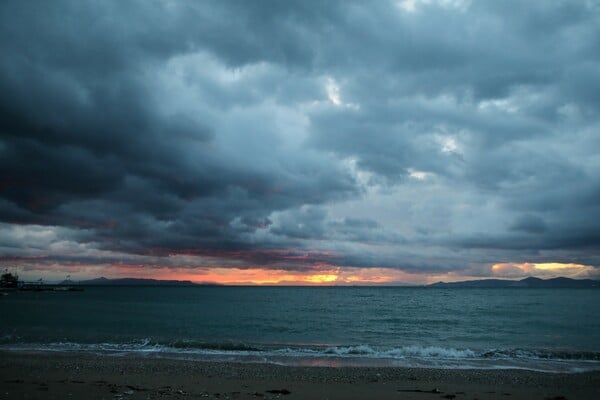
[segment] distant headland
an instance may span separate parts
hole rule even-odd
[[[103,277],[87,280],[83,280],[75,282],[70,280],[61,281],[60,285],[74,285],[97,286],[179,286],[183,287],[190,286],[219,286],[218,284],[210,283],[197,283],[187,280],[163,280],[139,278],[123,278],[111,279]]]
[[[512,280],[490,279],[475,280],[455,282],[438,282],[427,286],[429,287],[442,288],[600,288],[600,281],[588,279],[574,279],[563,277],[559,277],[545,280],[533,277],[529,277],[521,280]]]

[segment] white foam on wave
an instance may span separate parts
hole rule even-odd
[[[402,357],[414,357],[433,358],[456,359],[474,358],[477,357],[477,353],[473,350],[467,349],[446,348],[431,346],[423,347],[419,346],[408,346],[390,350],[385,352],[393,356]]]
[[[535,352],[513,351],[498,351],[478,352],[468,349],[447,348],[434,346],[419,346],[413,345],[394,348],[380,348],[368,345],[318,347],[303,346],[279,348],[247,346],[209,343],[207,347],[197,342],[198,347],[187,346],[183,347],[157,343],[148,338],[124,343],[85,343],[57,342],[44,344],[40,343],[23,343],[7,345],[0,345],[0,349],[15,350],[58,351],[76,351],[91,352],[110,355],[141,354],[155,357],[172,358],[182,358],[201,361],[210,361],[261,362],[285,365],[336,366],[390,366],[421,367],[445,369],[503,369],[510,368],[552,372],[579,372],[587,370],[600,370],[600,363],[597,359],[587,360],[583,359],[541,358],[537,357]]]
[[[4,348],[12,350],[28,350],[51,351],[64,351],[119,352],[159,352],[167,350],[165,347],[158,344],[153,344],[150,339],[143,339],[139,341],[124,343],[110,343],[106,342],[96,343],[55,342],[49,343],[20,343],[1,346]]]
[[[407,346],[398,348],[386,349],[375,349],[368,345],[356,345],[358,346],[336,347],[329,347],[322,352],[325,354],[329,354],[341,356],[358,356],[356,355],[391,358],[404,358],[408,357],[429,358],[457,359],[466,358],[473,358],[477,356],[477,353],[469,349],[464,349],[446,348],[431,346]]]

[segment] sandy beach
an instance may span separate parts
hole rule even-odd
[[[87,353],[27,352],[2,351],[0,355],[0,399],[185,399],[189,398],[232,399],[416,399],[420,400],[439,399],[570,399],[587,399],[600,398],[600,371],[572,374],[554,374],[517,370],[457,370],[394,368],[355,368],[291,367],[261,364],[217,363],[162,359],[152,357],[95,355]]]

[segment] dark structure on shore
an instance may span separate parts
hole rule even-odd
[[[0,280],[0,288],[17,288],[18,286],[18,276],[8,272],[6,272],[1,275]]]

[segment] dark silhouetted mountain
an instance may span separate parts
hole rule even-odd
[[[429,285],[429,287],[444,288],[600,288],[600,281],[588,279],[573,279],[561,277],[544,280],[539,278],[531,277],[520,280],[511,280],[489,279],[455,282],[445,283],[447,282],[439,282]]]
[[[195,283],[188,280],[183,281],[177,280],[159,280],[153,279],[131,278],[108,279],[108,278],[103,277],[93,279],[80,281],[76,283],[72,281],[64,281],[59,284],[63,285],[67,284],[70,285],[77,284],[75,285],[98,286],[218,286],[215,284]]]

